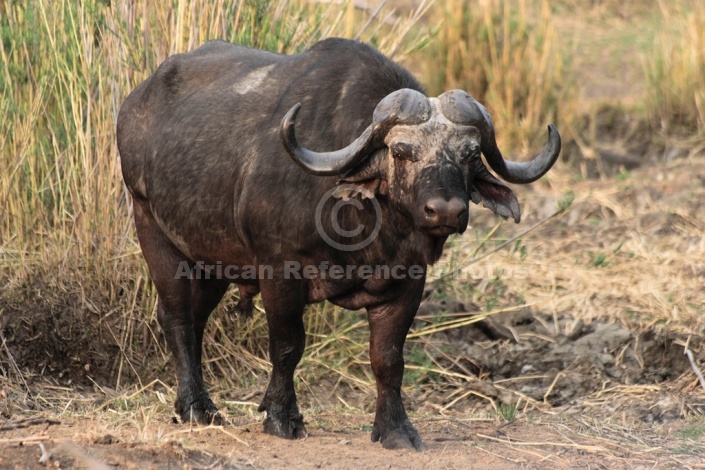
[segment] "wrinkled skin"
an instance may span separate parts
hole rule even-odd
[[[269,330],[271,379],[258,411],[265,412],[264,432],[292,440],[308,435],[296,399],[293,376],[305,346],[304,306],[325,300],[347,309],[367,309],[370,331],[370,357],[378,392],[372,438],[386,448],[425,449],[401,402],[404,341],[421,300],[427,267],[439,258],[448,235],[465,231],[469,218],[469,201],[480,203],[503,216],[520,219],[515,194],[487,171],[480,157],[480,151],[497,161],[493,130],[485,110],[460,90],[427,100],[413,76],[365,44],[331,38],[298,55],[284,56],[214,41],[188,54],[171,57],[127,98],[119,113],[117,133],[124,179],[132,197],[136,231],[159,297],[158,319],[175,360],[179,385],[175,410],[184,422],[223,423],[202,378],[202,339],[208,318],[232,282],[238,285],[240,299],[235,312],[246,317],[252,316],[253,297],[260,292]],[[366,276],[355,270],[341,278],[319,275],[312,278],[292,276],[286,267],[293,263],[303,266],[359,266],[418,267],[417,277]],[[272,270],[251,277],[198,279],[175,275],[186,267],[195,275],[197,263],[231,266],[268,266]],[[499,171],[522,183],[534,179],[549,169],[558,153],[545,153],[531,166],[500,161]],[[348,252],[323,241],[316,220],[335,243],[354,244],[369,236],[380,217],[380,233],[366,246]],[[331,214],[343,230],[363,229],[349,237],[335,232]],[[359,204],[339,207],[335,203],[352,200]],[[324,153],[308,152],[305,145]],[[318,205],[327,193],[334,195]]]

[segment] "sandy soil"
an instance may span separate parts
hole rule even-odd
[[[673,427],[653,426],[622,436],[621,442],[601,435],[600,427],[580,425],[581,421],[555,417],[542,413],[534,413],[517,420],[500,424],[494,419],[464,419],[459,416],[416,417],[415,422],[428,447],[427,452],[387,451],[369,441],[369,432],[363,429],[371,420],[372,416],[315,416],[308,419],[309,437],[299,441],[286,441],[263,434],[258,422],[222,428],[196,428],[168,423],[150,423],[148,431],[124,427],[106,432],[100,430],[101,424],[89,419],[68,419],[54,426],[45,423],[0,433],[0,468],[62,468],[179,469],[216,468],[229,469],[252,468],[284,469],[295,468],[366,468],[407,469],[444,468],[450,469],[481,468],[505,469],[528,468],[704,468],[703,442],[681,439]],[[686,445],[691,452],[677,451]]]

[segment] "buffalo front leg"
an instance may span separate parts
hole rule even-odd
[[[267,390],[257,411],[268,413],[263,424],[266,433],[288,439],[302,438],[307,436],[302,415],[298,410],[293,378],[295,369],[302,357],[305,345],[305,333],[303,319],[305,300],[303,296],[304,288],[294,281],[281,282],[269,281],[261,285],[261,296],[267,319],[269,334],[269,348],[272,372]]]
[[[411,448],[422,452],[425,448],[416,430],[409,420],[402,403],[401,388],[404,370],[403,348],[406,337],[420,303],[423,291],[423,280],[409,287],[402,296],[393,301],[368,309],[368,319],[370,327],[370,355],[371,365],[376,379],[377,391],[376,413],[371,437],[373,442],[380,441],[385,449]]]
[[[175,247],[157,225],[146,202],[134,199],[134,212],[137,235],[153,281],[159,296],[158,311],[158,320],[174,358],[178,379],[178,391],[175,406],[175,411],[185,423],[192,420],[202,424],[220,423],[221,418],[210,398],[202,378],[200,367],[200,341],[207,316],[204,312],[204,304],[214,303],[211,297],[207,302],[200,288],[194,288],[187,272],[190,266],[188,259]],[[194,320],[194,313],[199,318]]]

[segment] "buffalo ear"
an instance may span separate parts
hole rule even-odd
[[[476,204],[481,204],[501,216],[507,218],[512,217],[516,223],[520,223],[521,213],[517,197],[513,190],[503,184],[493,176],[486,170],[478,172],[471,184],[470,189],[470,200]]]
[[[359,194],[363,198],[368,198],[372,195],[386,195],[388,192],[388,185],[386,173],[386,165],[384,161],[386,157],[386,151],[378,151],[356,166],[344,174],[338,181],[339,188],[333,194],[334,197],[340,198],[346,200]]]

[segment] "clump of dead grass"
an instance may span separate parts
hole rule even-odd
[[[649,113],[651,121],[658,131],[669,137],[690,137],[697,134],[697,142],[702,150],[705,133],[705,13],[699,1],[670,2],[658,1],[662,17],[662,28],[655,40],[655,46],[652,52],[645,57],[645,65],[649,88]]]
[[[527,153],[543,142],[546,123],[556,122],[560,128],[564,120],[572,119],[575,111],[575,88],[569,70],[568,55],[563,56],[558,44],[559,39],[554,25],[550,1],[513,1],[494,0],[479,2],[464,0],[443,0],[436,3],[435,16],[443,22],[439,28],[437,40],[431,43],[423,57],[425,74],[432,95],[456,88],[464,89],[489,109],[498,132],[498,141],[503,147]]]

